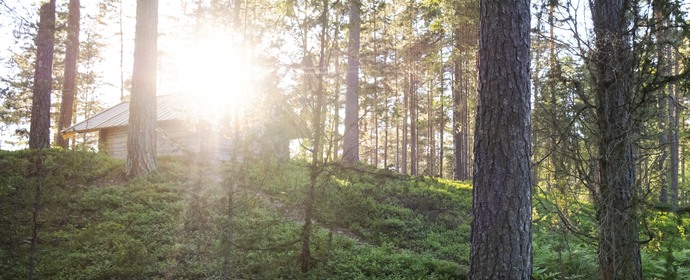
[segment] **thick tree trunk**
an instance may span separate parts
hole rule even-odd
[[[69,11],[67,27],[68,28],[66,52],[65,55],[64,78],[62,96],[56,141],[57,145],[65,149],[69,147],[69,138],[63,138],[60,131],[70,126],[73,118],[74,107],[74,103],[76,92],[77,64],[79,49],[80,13],[80,0],[69,0]]]
[[[135,177],[153,171],[157,168],[156,159],[156,142],[157,108],[156,102],[157,48],[158,0],[137,0],[137,7],[133,74],[132,79],[132,93],[130,103],[127,164],[126,169],[128,178]]]
[[[348,162],[355,163],[359,161],[359,127],[358,123],[359,117],[359,74],[360,26],[360,14],[359,10],[361,4],[360,0],[349,0],[349,18],[348,53],[348,67],[346,79],[347,87],[346,93],[345,116],[344,125],[345,123],[345,131],[343,147],[344,151],[343,159]]]
[[[52,80],[52,72],[55,36],[55,0],[42,4],[40,10],[40,19],[36,43],[37,47],[33,94],[30,125],[29,149],[44,149],[49,147],[50,143],[50,114],[51,102]]]
[[[596,38],[594,58],[597,104],[597,123],[599,131],[599,191],[595,195],[599,233],[598,257],[601,279],[642,279],[640,250],[638,236],[638,227],[635,184],[635,163],[632,136],[634,126],[631,110],[632,105],[631,83],[629,77],[632,77],[631,54],[626,40],[628,23],[625,14],[630,3],[624,0],[611,1],[607,0],[595,0],[592,9],[594,29]]]
[[[481,0],[480,12],[479,75],[479,106],[476,121],[473,188],[473,215],[471,238],[470,279],[531,279],[532,270],[531,227],[531,212],[530,115],[530,8],[528,0],[513,0],[499,1]]]

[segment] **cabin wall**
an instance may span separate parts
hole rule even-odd
[[[227,138],[217,133],[207,132],[197,132],[185,126],[180,122],[173,121],[160,123],[157,129],[157,156],[186,155],[198,155],[203,148],[207,157],[215,159],[226,160],[230,158],[230,144]],[[99,150],[103,151],[113,158],[119,158],[124,159],[127,155],[127,141],[128,127],[116,127],[104,129],[100,131]]]
[[[127,137],[128,127],[116,127],[105,129],[100,131],[99,136],[99,151],[105,152],[107,154],[111,157],[116,158],[126,158],[127,154]]]

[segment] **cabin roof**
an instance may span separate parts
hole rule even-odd
[[[103,111],[87,119],[61,131],[62,134],[67,134],[91,132],[113,127],[127,126],[129,118],[129,101],[125,101]],[[184,105],[184,101],[182,97],[175,95],[164,95],[160,96],[156,96],[157,108],[157,120],[162,121],[182,119]]]

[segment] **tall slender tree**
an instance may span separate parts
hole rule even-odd
[[[128,177],[134,177],[156,170],[156,141],[157,107],[156,101],[157,51],[158,0],[137,0],[136,24],[133,73],[132,78],[132,92],[130,106],[127,162],[126,167]]]
[[[599,181],[598,190],[595,194],[596,212],[599,228],[598,258],[601,279],[642,279],[640,248],[638,240],[638,224],[635,183],[635,159],[633,153],[633,134],[634,121],[632,115],[632,83],[630,79],[633,75],[632,58],[628,36],[629,17],[625,15],[633,1],[622,0],[595,0],[592,7],[593,23],[595,35],[595,50],[592,57],[595,82],[596,108],[598,133],[598,173]]]
[[[360,63],[359,59],[360,43],[360,12],[361,0],[349,0],[349,23],[347,71],[346,84],[347,82],[345,110],[345,118],[344,120],[345,130],[343,146],[343,156],[344,160],[352,163],[359,161],[359,67]]]
[[[79,51],[80,13],[80,0],[70,0],[68,8],[67,37],[66,51],[65,56],[62,95],[56,140],[57,145],[66,149],[69,145],[69,139],[61,136],[60,131],[70,126],[73,118],[74,106],[74,102],[76,93],[77,63]]]
[[[34,75],[34,84],[31,114],[29,145],[29,149],[44,149],[49,147],[50,143],[50,114],[52,83],[52,73],[55,37],[55,7],[56,5],[55,0],[52,0],[41,5],[39,26],[36,41],[36,61]]]
[[[531,214],[530,113],[530,7],[529,0],[512,0],[500,1],[482,0],[480,6],[479,81],[479,107],[476,119],[473,189],[473,218],[471,233],[470,279],[531,279],[532,270],[531,229]]]

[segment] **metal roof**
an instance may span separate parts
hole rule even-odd
[[[85,120],[61,131],[64,134],[91,132],[113,127],[127,126],[129,118],[129,102],[127,101],[116,105]],[[174,120],[181,119],[185,108],[185,102],[181,96],[173,95],[164,95],[162,96],[156,96],[157,110],[157,115],[158,121]]]

